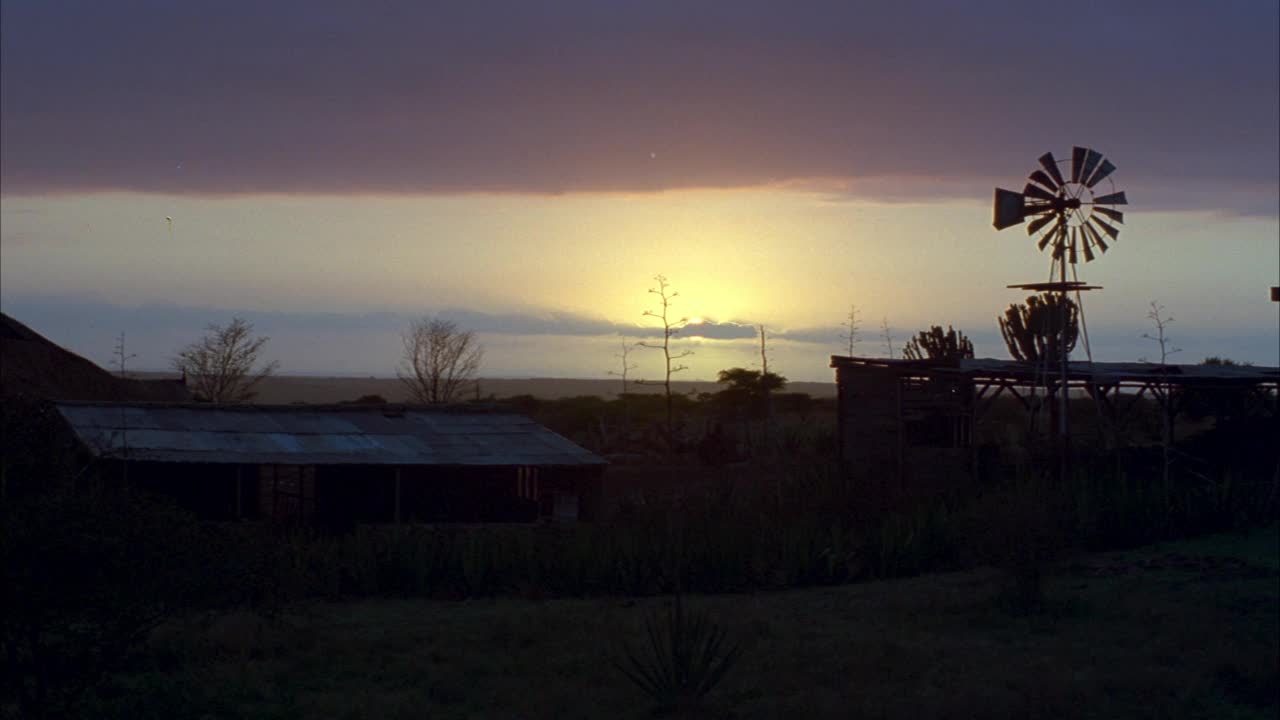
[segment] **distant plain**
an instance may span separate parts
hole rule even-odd
[[[256,402],[263,404],[288,404],[295,403],[326,404],[352,401],[364,396],[377,395],[390,402],[406,402],[409,396],[405,386],[398,378],[331,376],[280,375],[267,378],[261,384]],[[530,378],[481,378],[479,382],[480,397],[499,399],[526,394],[541,399],[554,399],[583,396],[596,396],[607,399],[615,398],[621,390],[621,381],[616,379]],[[787,384],[786,392],[806,393],[816,398],[836,397],[835,383],[796,382]],[[723,386],[708,380],[693,381],[672,381],[673,391],[682,394],[722,391]],[[661,384],[640,384],[628,382],[628,391],[636,393],[660,393],[663,388]],[[171,373],[137,373],[138,378],[174,377]]]

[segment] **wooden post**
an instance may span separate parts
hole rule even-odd
[[[398,465],[394,471],[394,522],[399,525],[401,521],[401,469]]]

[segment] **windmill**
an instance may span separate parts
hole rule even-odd
[[[1080,292],[1102,288],[1079,281],[1075,266],[1082,257],[1087,264],[1106,252],[1120,235],[1116,224],[1124,224],[1124,215],[1116,206],[1127,205],[1126,193],[1116,191],[1112,175],[1117,168],[1099,152],[1090,148],[1075,146],[1069,160],[1057,160],[1050,151],[1038,158],[1039,168],[1032,172],[1022,192],[996,188],[994,198],[994,227],[999,230],[1025,223],[1028,235],[1036,237],[1038,249],[1051,253],[1049,280],[1045,282],[1017,284],[1008,287],[1032,291],[1058,293],[1064,318],[1059,324],[1061,331],[1060,384],[1061,394],[1059,432],[1063,440],[1062,462],[1065,475],[1069,433],[1067,407],[1068,361],[1066,312],[1069,295],[1074,292],[1087,352],[1091,358]]]

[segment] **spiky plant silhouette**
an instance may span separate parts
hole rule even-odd
[[[622,642],[612,660],[615,667],[655,701],[660,711],[672,711],[696,707],[733,667],[740,655],[740,646],[728,644],[728,632],[707,613],[685,609],[681,594],[677,593],[664,610],[652,612],[645,622],[645,638],[639,643]]]

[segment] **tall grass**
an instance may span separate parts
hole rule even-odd
[[[685,492],[637,498],[623,505],[612,521],[564,526],[367,526],[341,538],[296,531],[280,534],[264,526],[225,526],[227,564],[252,587],[245,594],[255,598],[406,596],[457,597],[501,595],[574,596],[604,594],[645,595],[674,592],[726,592],[841,583],[992,563],[1021,568],[1028,574],[1065,549],[1108,549],[1273,520],[1276,516],[1274,492],[1266,480],[1246,480],[1227,474],[1210,480],[1182,474],[1168,482],[1114,472],[1114,465],[1081,463],[1067,483],[1025,474],[1010,481],[980,484],[970,490],[895,508],[883,505],[875,489],[823,465],[757,472]]]

